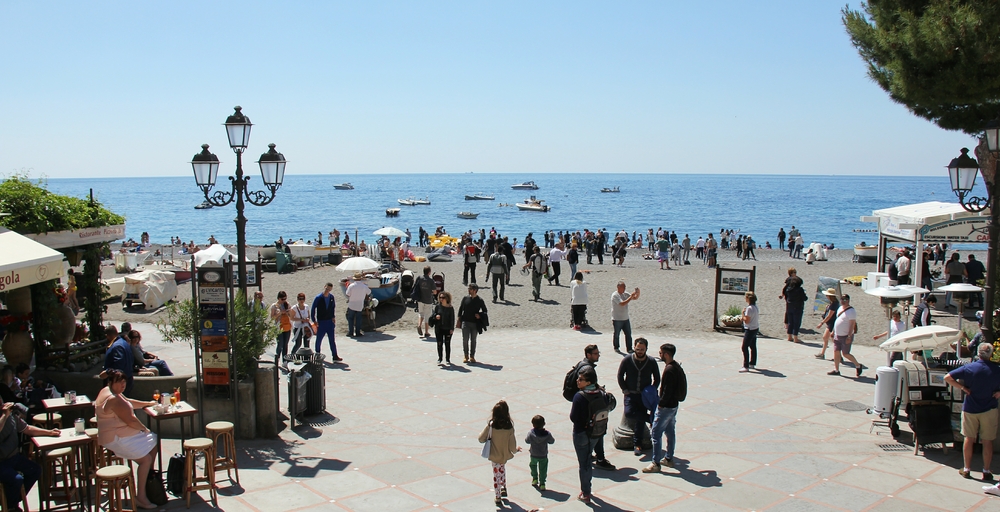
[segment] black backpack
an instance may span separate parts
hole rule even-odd
[[[686,375],[678,362],[674,361],[673,364],[678,374],[675,390],[675,398],[678,402],[682,402],[686,399],[687,391],[687,384]]]
[[[588,399],[589,415],[589,419],[585,431],[590,438],[598,438],[604,436],[607,431],[610,410],[607,394],[601,390],[596,392],[588,392],[583,395]]]
[[[175,454],[169,459],[166,482],[167,486],[167,491],[177,497],[181,497],[184,492],[184,473],[186,461],[185,455],[179,454]]]
[[[572,402],[575,395],[578,391],[577,380],[580,366],[578,362],[567,374],[564,379],[563,389],[562,393],[564,398],[568,401]]]

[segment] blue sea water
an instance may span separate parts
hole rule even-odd
[[[246,206],[248,244],[263,245],[279,238],[312,240],[321,230],[325,241],[332,228],[373,241],[372,231],[387,225],[411,230],[415,239],[419,226],[430,231],[441,225],[451,234],[495,227],[500,234],[523,240],[526,233],[534,232],[538,240],[543,230],[624,229],[645,234],[646,230],[661,227],[696,238],[729,227],[751,235],[761,244],[769,240],[774,246],[779,227],[798,226],[806,243],[819,242],[844,247],[863,241],[874,243],[877,235],[852,231],[877,227],[859,219],[877,209],[928,201],[956,202],[946,177],[671,174],[461,174],[319,175],[287,175],[273,202],[266,207]],[[167,243],[172,235],[203,245],[211,234],[224,243],[235,243],[235,205],[202,211],[192,208],[204,199],[191,176],[179,177],[62,179],[47,180],[50,191],[85,198],[92,188],[98,201],[127,218],[127,236],[137,239],[146,230],[154,243]],[[521,202],[532,193],[552,207],[550,212],[527,212],[497,204]],[[397,198],[430,197],[431,206],[399,206]],[[463,196],[480,192],[496,195],[496,201],[466,201]],[[534,191],[510,189],[512,184],[533,179],[540,188]],[[481,213],[475,221],[456,218],[461,210]],[[399,218],[386,218],[386,208],[401,207]],[[333,184],[352,182],[355,190],[333,190]],[[600,188],[620,186],[621,193],[600,193]],[[261,187],[258,175],[251,182],[251,190]],[[227,179],[220,176],[219,185],[230,186]]]

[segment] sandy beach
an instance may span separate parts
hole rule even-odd
[[[712,330],[714,271],[693,258],[690,265],[662,271],[657,261],[642,259],[640,251],[632,250],[622,268],[612,266],[607,256],[604,265],[587,265],[583,256],[578,270],[584,271],[590,300],[587,317],[594,331],[582,331],[580,337],[595,337],[595,341],[611,345],[611,296],[618,280],[624,280],[629,291],[639,286],[642,298],[629,306],[633,335],[638,338],[646,330],[664,330],[688,337],[707,336]],[[758,261],[737,260],[735,251],[720,251],[720,266],[736,268],[756,268],[756,284],[762,337],[784,339],[784,301],[778,298],[789,267],[794,265],[811,297],[821,276],[842,279],[876,270],[874,263],[852,263],[853,252],[849,250],[830,250],[827,260],[808,265],[802,260],[791,259],[785,251],[758,249]],[[505,328],[534,329],[569,328],[570,319],[568,266],[564,263],[560,286],[542,285],[542,302],[532,302],[530,280],[515,270],[505,294],[506,302],[491,303],[492,291],[484,277],[485,265],[478,265],[477,281],[481,288],[479,293],[487,302],[491,325],[485,336],[502,335]],[[317,266],[286,274],[264,273],[263,290],[269,304],[282,289],[292,296],[301,291],[311,297],[320,292],[324,282],[336,282],[345,275],[331,266]],[[888,323],[884,309],[876,298],[865,294],[860,287],[844,284],[841,289],[850,295],[858,312],[859,334],[855,343],[870,345],[874,335],[885,331]],[[468,292],[462,282],[463,264],[458,260],[441,263],[406,262],[405,267],[419,274],[425,264],[445,276],[445,288],[458,300]],[[416,336],[417,316],[413,309],[395,305],[382,305],[376,310],[379,329],[412,330]],[[159,311],[123,310],[118,303],[109,303],[105,318],[112,322],[130,321],[155,322],[163,314]],[[821,342],[822,331],[816,328],[822,311],[814,311],[811,301],[806,307],[800,338],[808,343]],[[958,318],[954,310],[937,309],[933,314],[938,324],[957,328]],[[337,290],[339,305],[337,333],[346,334],[343,294]],[[720,315],[729,304],[744,306],[743,297],[722,295],[719,304]],[[179,285],[178,301],[191,297],[190,282]],[[105,277],[114,276],[113,267],[104,266]],[[519,266],[524,256],[518,253]],[[973,319],[963,325],[975,325]],[[986,255],[975,253],[982,260]]]

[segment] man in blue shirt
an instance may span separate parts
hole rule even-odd
[[[311,309],[310,314],[311,320],[317,324],[316,341],[316,353],[321,353],[321,343],[324,335],[328,336],[331,353],[331,360],[339,362],[343,360],[338,355],[334,337],[335,327],[335,300],[331,293],[334,285],[331,283],[326,283],[323,292],[315,297]]]
[[[977,435],[983,446],[983,480],[989,482],[994,481],[990,468],[993,451],[993,441],[996,437],[998,425],[998,398],[1000,398],[1000,366],[990,361],[994,347],[984,343],[978,349],[979,360],[963,366],[949,373],[945,378],[946,383],[961,390],[965,395],[963,406],[961,428],[964,439],[963,451],[964,459],[964,467],[959,472],[962,477],[969,478],[974,445]]]
[[[128,334],[132,329],[130,322],[126,322],[121,325],[121,330],[106,352],[104,364],[104,370],[115,369],[122,371],[126,379],[126,384],[125,395],[129,396],[133,387],[134,359],[132,348],[127,338]]]

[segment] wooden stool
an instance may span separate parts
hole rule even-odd
[[[236,483],[239,484],[239,477],[235,446],[234,433],[234,427],[233,423],[225,421],[215,421],[205,426],[206,435],[213,440],[216,456],[214,468],[215,471],[226,470],[228,479],[232,482],[231,470],[235,470],[236,478]]]
[[[0,485],[0,511],[5,512],[9,512],[8,504],[6,498],[6,494],[5,487]],[[21,493],[21,502],[22,508],[20,509],[24,512],[28,512],[30,510],[29,508],[27,496],[26,491],[23,485],[20,487]]]
[[[107,511],[112,512],[122,512],[126,510],[134,510],[138,507],[135,503],[136,489],[132,475],[132,471],[130,467],[119,465],[113,465],[98,469],[96,474],[95,497],[95,507],[97,511],[101,510],[100,504],[102,492],[106,483],[108,498],[108,504]],[[126,509],[123,504],[127,499],[132,509]],[[121,495],[124,490],[125,496]]]
[[[32,425],[41,428],[49,429],[50,428],[62,428],[62,418],[61,414],[57,413],[52,414],[52,422],[49,421],[47,413],[40,413],[32,416]],[[57,427],[53,427],[54,424]]]
[[[214,467],[215,455],[214,444],[212,440],[207,438],[194,438],[184,441],[183,446],[186,459],[184,494],[187,507],[190,508],[190,499],[191,493],[195,493],[199,490],[209,489],[213,506],[218,507],[217,498]],[[198,453],[203,453],[205,457],[205,464],[204,475],[200,477],[197,474],[196,458]]]
[[[54,495],[63,498],[68,504],[76,497],[78,477],[76,467],[76,452],[69,447],[52,450],[44,454],[43,469],[46,473],[49,488],[44,490],[42,499],[46,502],[52,501]],[[58,485],[61,480],[62,486]]]

